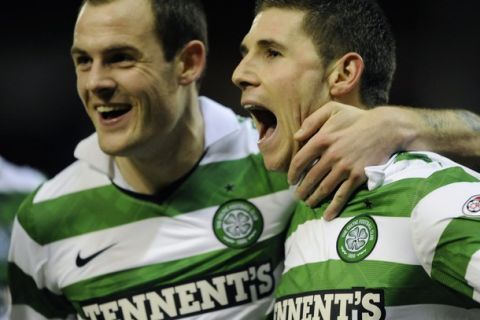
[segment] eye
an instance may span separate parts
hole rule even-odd
[[[135,59],[132,55],[125,53],[113,53],[108,59],[108,63],[117,65],[121,67],[127,67],[131,66],[135,63]]]
[[[282,55],[281,54],[279,51],[278,51],[270,48],[266,50],[266,54],[268,58],[274,58]]]
[[[74,56],[74,58],[73,58],[75,66],[79,67],[77,68],[85,69],[89,67],[92,61],[92,59],[87,55],[77,55],[79,56]]]

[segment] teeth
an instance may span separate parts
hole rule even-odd
[[[108,106],[104,105],[102,106],[98,106],[96,109],[98,112],[103,113],[117,111],[123,110],[127,108],[128,107],[122,106]]]
[[[266,109],[262,107],[257,105],[248,104],[243,106],[247,111],[255,110],[259,110]]]

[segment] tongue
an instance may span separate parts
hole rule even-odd
[[[274,133],[275,129],[274,127],[268,127],[265,131],[263,136],[261,140],[269,138]]]
[[[102,117],[107,120],[109,119],[113,119],[121,116],[131,110],[128,108],[124,108],[126,109],[121,109],[109,112],[102,113]]]

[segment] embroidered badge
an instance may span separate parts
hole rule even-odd
[[[264,225],[262,214],[256,206],[247,200],[238,199],[229,201],[221,205],[216,212],[213,219],[213,229],[216,236],[221,242],[229,247],[236,248],[245,248],[250,246],[256,242],[262,233]]]
[[[342,260],[349,263],[358,262],[366,258],[373,250],[376,244],[378,237],[378,228],[373,218],[367,215],[360,215],[362,216],[357,216],[350,220],[342,229],[337,239],[337,253]]]

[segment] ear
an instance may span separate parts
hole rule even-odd
[[[334,68],[329,75],[328,80],[330,87],[330,95],[335,98],[341,98],[353,91],[355,89],[359,87],[360,81],[364,68],[364,63],[362,57],[358,54],[354,52],[350,52],[346,54],[335,63]]]
[[[196,40],[192,40],[186,44],[178,56],[179,61],[178,65],[179,77],[179,83],[183,85],[187,85],[199,79],[204,71],[206,63],[206,49],[204,44],[200,41]]]

